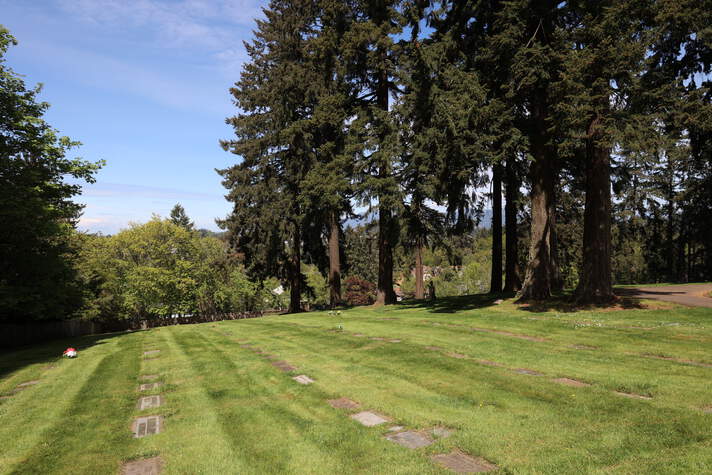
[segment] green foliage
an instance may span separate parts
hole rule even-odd
[[[170,213],[170,219],[172,223],[183,227],[188,230],[193,230],[194,224],[187,215],[183,206],[178,202],[172,209]]]
[[[59,135],[43,118],[50,104],[37,101],[42,86],[28,88],[21,77],[6,65],[4,58],[9,47],[17,43],[6,29],[0,26],[0,320],[51,319],[65,318],[75,313],[82,304],[82,291],[78,286],[72,262],[75,252],[72,246],[72,233],[83,208],[71,199],[81,191],[81,181],[91,183],[102,162],[93,163],[65,156],[80,143]]]
[[[227,244],[215,237],[204,237],[170,221],[156,217],[141,226],[137,224],[110,237],[86,235],[79,235],[80,256],[77,267],[87,293],[87,305],[84,312],[85,318],[141,318],[164,317],[176,314],[218,314],[256,310],[264,307],[258,286],[248,279],[241,267],[229,257]]]

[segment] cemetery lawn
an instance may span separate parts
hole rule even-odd
[[[441,299],[434,304],[406,304],[385,308],[355,308],[330,317],[328,311],[162,328],[145,331],[77,338],[0,354],[0,397],[0,429],[0,473],[115,474],[124,462],[160,455],[164,473],[216,474],[239,473],[448,473],[429,457],[458,450],[496,465],[500,473],[712,473],[712,309],[689,308],[661,302],[644,302],[645,309],[627,304],[617,308],[576,310],[564,304],[522,308],[510,299],[497,306],[489,296]],[[452,434],[414,451],[384,439],[394,424],[411,430],[450,429]],[[130,429],[133,419],[143,415],[163,415],[162,433],[135,440]],[[355,412],[370,410],[392,419],[384,424],[368,428],[348,417]],[[136,401],[146,394],[163,394],[163,406],[139,411]],[[139,393],[139,376],[157,374],[163,386]],[[348,397],[362,406],[356,411],[331,408],[327,400]],[[291,374],[274,366],[266,353],[297,368]],[[80,351],[73,361],[58,357],[70,344]],[[304,373],[315,381],[303,386],[291,378]],[[145,359],[144,351],[161,349],[155,358]]]

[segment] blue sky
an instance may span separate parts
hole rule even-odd
[[[10,49],[6,62],[30,84],[44,83],[41,99],[52,104],[46,119],[63,134],[84,144],[72,154],[90,160],[104,159],[108,163],[98,174],[96,184],[85,186],[79,201],[87,204],[79,229],[113,233],[133,222],[147,221],[153,212],[166,217],[175,202],[180,202],[199,227],[217,229],[213,219],[226,216],[230,208],[223,196],[225,192],[214,169],[229,166],[239,158],[220,149],[218,141],[233,134],[223,120],[237,111],[227,90],[237,79],[246,56],[242,41],[250,39],[255,17],[261,16],[261,7],[266,1],[236,0],[0,0],[1,22],[17,39],[20,44]]]

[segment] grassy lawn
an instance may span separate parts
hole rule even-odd
[[[429,458],[456,449],[496,464],[502,473],[700,473],[712,471],[712,414],[707,412],[712,403],[712,309],[695,309],[657,302],[650,307],[577,311],[557,304],[539,308],[521,308],[509,300],[498,306],[486,297],[442,299],[433,305],[401,305],[390,308],[356,308],[333,317],[324,312],[162,328],[132,333],[80,338],[0,354],[0,395],[11,395],[0,402],[0,473],[116,473],[125,461],[160,455],[166,473],[448,473]],[[383,438],[393,424],[417,431],[441,426],[454,432],[429,446],[411,451]],[[345,396],[393,421],[368,428],[349,418],[350,411],[331,408],[327,400]],[[166,401],[160,409],[137,410],[139,376],[158,373],[164,385],[145,394],[162,394]],[[134,418],[147,414],[164,416],[163,433],[134,440],[130,428]],[[294,373],[282,372],[245,342],[298,368]],[[76,360],[63,360],[57,356],[70,344],[81,351]],[[552,381],[565,376],[591,385],[574,388]],[[304,373],[316,381],[302,386],[290,378]],[[161,349],[157,358],[144,360],[143,351]],[[39,381],[14,394],[17,385],[29,381]],[[515,369],[527,369],[541,374],[521,374]],[[615,391],[651,398],[625,397]]]

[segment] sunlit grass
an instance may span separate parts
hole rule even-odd
[[[595,309],[577,311],[554,304],[546,308],[524,308],[509,300],[497,306],[487,297],[443,299],[433,304],[407,304],[386,308],[355,308],[333,316],[323,312],[164,328],[141,332],[84,338],[2,354],[0,394],[9,395],[20,382],[37,379],[41,382],[0,401],[0,473],[116,473],[124,461],[160,454],[166,473],[438,473],[443,470],[429,460],[429,455],[458,449],[496,463],[502,471],[521,473],[699,473],[712,471],[712,416],[702,409],[712,404],[712,368],[652,357],[656,355],[712,365],[712,309],[691,309],[665,303],[665,308]],[[368,429],[349,419],[347,411],[332,409],[325,400],[344,396],[393,419],[393,423],[417,430],[440,426],[454,429],[453,435],[425,448],[409,451],[382,438],[392,423]],[[152,392],[165,395],[165,406],[147,412],[165,417],[164,433],[133,440],[129,424],[141,413],[137,408],[139,375],[161,373],[164,386]],[[282,373],[263,356],[237,343],[246,342],[299,368],[292,374]],[[81,350],[77,360],[59,360],[63,347],[71,343]],[[591,384],[577,389],[552,382],[561,376]],[[316,383],[303,387],[290,377],[307,373]],[[161,348],[157,359],[142,359],[144,349]],[[651,397],[649,401],[622,397],[616,391]],[[538,371],[542,377],[516,373],[517,368]],[[459,353],[466,358],[451,358],[447,353]],[[402,340],[395,343],[370,337]]]

